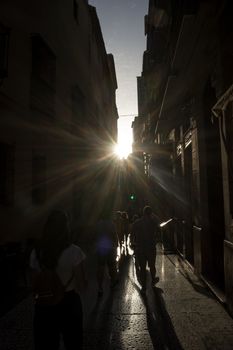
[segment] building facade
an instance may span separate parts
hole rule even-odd
[[[101,174],[102,184],[109,175],[101,160],[108,156],[112,144],[117,141],[117,120],[118,116],[115,99],[115,93],[117,86],[113,55],[107,55],[95,7],[89,5],[87,0],[49,1],[45,2],[24,0],[19,3],[14,0],[0,2],[0,198],[1,244],[30,237],[34,238],[40,235],[45,219],[52,208],[60,208],[68,210],[75,225],[87,221],[87,217],[96,206],[98,170]]]
[[[139,106],[140,114],[145,118],[146,142],[150,146],[148,167],[150,168],[150,177],[154,184],[154,195],[163,205],[167,218],[173,217],[168,233],[170,244],[211,287],[222,299],[226,299],[229,310],[233,312],[232,276],[233,266],[231,203],[231,142],[232,96],[233,71],[231,63],[233,26],[231,21],[232,9],[230,1],[193,1],[151,0],[145,22],[148,48],[144,51],[142,76],[138,78]]]

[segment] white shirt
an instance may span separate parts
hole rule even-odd
[[[74,267],[76,266],[83,261],[86,257],[83,251],[77,246],[73,244],[72,244],[64,250],[59,257],[57,266],[56,271],[64,286],[65,285],[66,285],[69,280],[72,276]],[[37,258],[35,249],[33,249],[31,253],[30,260],[30,267],[36,271],[40,271],[41,269]],[[69,284],[66,289],[66,291],[70,291],[75,289],[75,279],[73,278],[71,282]]]

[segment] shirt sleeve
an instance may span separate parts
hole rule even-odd
[[[73,265],[76,266],[84,260],[86,259],[86,255],[85,254],[80,247],[79,247],[75,245],[73,245]]]

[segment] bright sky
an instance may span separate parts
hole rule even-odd
[[[118,143],[124,144],[124,148],[131,147],[132,141],[132,135],[131,124],[134,118],[138,114],[137,101],[137,81],[136,77],[140,75],[142,70],[142,58],[146,43],[146,39],[144,35],[144,17],[148,11],[149,0],[89,0],[89,4],[96,7],[101,26],[107,52],[113,54],[115,62],[118,85],[117,96],[117,104],[119,116],[118,131]]]

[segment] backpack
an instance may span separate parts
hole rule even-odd
[[[65,291],[68,286],[73,278],[73,274],[66,284],[64,286],[56,271],[52,269],[45,268],[39,272],[35,278],[34,287],[35,301],[37,305],[49,306],[50,305],[56,305],[60,303],[64,297]]]

